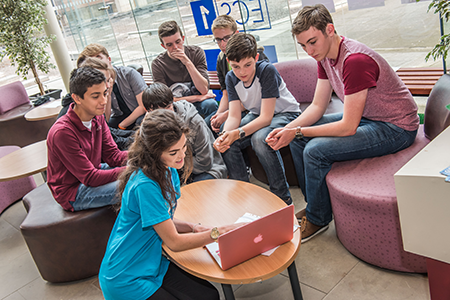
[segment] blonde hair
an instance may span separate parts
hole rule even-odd
[[[96,43],[92,43],[85,47],[81,53],[80,54],[77,60],[77,66],[80,66],[83,61],[87,58],[90,57],[94,57],[101,53],[105,55],[107,57],[109,57],[109,53],[105,47],[101,45]]]
[[[231,29],[231,30],[233,33],[237,31],[237,25],[235,19],[228,15],[220,15],[213,21],[212,26],[212,31],[214,31],[216,29]]]
[[[87,57],[86,59],[82,61],[78,67],[91,67],[98,70],[108,71],[113,79],[114,81],[116,78],[116,73],[114,69],[115,68],[110,67],[107,63],[100,59],[93,57]]]

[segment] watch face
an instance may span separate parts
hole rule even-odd
[[[245,133],[243,129],[239,128],[238,131],[239,129],[239,136],[240,138],[244,138],[245,137]]]
[[[219,236],[220,235],[218,230],[216,226],[215,229],[214,227],[211,231],[211,234],[210,235],[212,239],[216,240]]]

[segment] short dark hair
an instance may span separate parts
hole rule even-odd
[[[162,83],[156,82],[147,87],[143,92],[142,97],[142,101],[144,106],[147,111],[168,107],[169,105],[173,103],[173,94],[171,90],[166,85]]]
[[[73,70],[70,75],[70,93],[78,96],[82,99],[84,99],[84,95],[88,88],[106,81],[105,75],[102,72],[91,67],[81,67]]]
[[[255,38],[251,34],[241,33],[235,33],[230,39],[227,44],[226,49],[226,56],[230,61],[234,61],[238,62],[243,59],[248,58],[256,58],[257,54],[257,44]]]
[[[183,34],[180,27],[179,26],[176,21],[166,21],[161,24],[158,29],[158,36],[162,44],[163,42],[162,38],[165,37],[171,36],[179,32],[182,37],[183,35]]]
[[[310,27],[313,27],[325,34],[327,25],[331,23],[333,25],[333,20],[331,15],[327,9],[323,4],[319,4],[312,6],[305,6],[299,11],[297,16],[294,20],[291,31],[293,35],[297,35],[301,33],[310,29]]]

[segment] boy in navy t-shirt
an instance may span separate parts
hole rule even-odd
[[[226,47],[226,56],[233,71],[226,75],[226,85],[229,101],[229,114],[224,126],[224,129],[214,143],[214,148],[221,152],[229,173],[229,178],[245,181],[249,181],[242,150],[251,145],[263,167],[266,173],[269,182],[270,190],[288,204],[292,203],[288,185],[285,176],[283,163],[278,151],[273,150],[265,141],[266,136],[275,128],[286,125],[297,117],[300,112],[298,103],[286,87],[285,83],[274,66],[267,61],[258,61],[257,45],[254,37],[250,34],[236,33],[229,40]],[[250,112],[241,119],[241,103]]]

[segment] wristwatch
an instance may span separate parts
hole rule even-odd
[[[301,126],[297,126],[299,127],[296,127],[295,138],[300,139],[302,139],[304,136],[301,131]]]
[[[217,240],[220,234],[217,227],[213,227],[215,228],[212,228],[210,235],[211,239],[215,240],[213,241],[217,241]]]
[[[245,131],[240,127],[239,129],[238,127],[239,135],[240,140],[241,139],[245,137]]]

